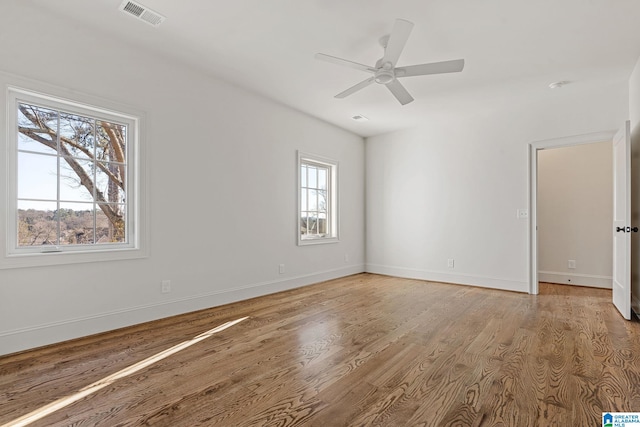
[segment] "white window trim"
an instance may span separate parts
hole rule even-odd
[[[338,195],[339,179],[339,163],[334,160],[313,154],[297,151],[297,205],[296,226],[297,244],[301,246],[323,244],[335,243],[339,242],[339,199]],[[301,210],[301,185],[302,181],[301,176],[301,166],[304,161],[315,163],[329,167],[330,171],[330,193],[329,210],[328,215],[330,220],[329,225],[329,232],[327,236],[303,239],[300,233]]]
[[[0,200],[4,200],[4,207],[0,209],[0,237],[5,243],[0,250],[0,269],[122,260],[148,257],[147,181],[146,160],[147,152],[144,142],[144,131],[145,117],[143,113],[132,108],[99,98],[74,92],[47,84],[0,73],[0,79],[4,87],[5,101],[0,108],[0,126],[7,130],[3,136],[5,149],[0,151],[0,164],[5,165],[5,173],[0,174]],[[124,245],[80,247],[60,247],[61,252],[31,252],[27,250],[17,250],[15,237],[17,224],[17,175],[16,110],[18,101],[32,102],[39,105],[45,103],[71,108],[77,112],[87,111],[90,116],[99,115],[116,118],[121,122],[133,123],[133,130],[129,132],[128,177],[127,197],[132,194],[128,206],[127,219],[131,232],[128,243]]]

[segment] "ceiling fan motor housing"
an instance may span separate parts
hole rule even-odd
[[[378,60],[378,66],[375,73],[375,81],[380,84],[387,84],[394,80],[395,76],[394,69],[391,63],[387,62],[379,66],[379,62]]]

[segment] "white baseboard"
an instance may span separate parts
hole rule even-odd
[[[546,271],[538,271],[538,279],[540,282],[544,282],[575,285],[601,288],[612,289],[612,276],[603,276],[582,274],[558,272]]]
[[[439,271],[433,271],[374,264],[366,264],[366,272],[406,278],[466,285],[520,292],[529,292],[529,286],[528,281],[517,279],[509,279],[458,273],[451,273]]]
[[[176,315],[222,305],[229,303],[274,293],[364,272],[364,265],[354,265],[346,267],[276,280],[250,284],[164,302],[127,308],[86,317],[71,319],[8,331],[0,331],[0,355],[4,355],[103,332]]]

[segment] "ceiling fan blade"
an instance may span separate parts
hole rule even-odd
[[[321,60],[339,65],[345,66],[356,69],[368,72],[375,72],[375,69],[366,65],[347,60],[328,55],[320,53],[315,54],[315,59]]]
[[[374,82],[375,78],[375,76],[373,76],[359,83],[340,93],[336,95],[335,94],[335,98],[344,98],[368,86]]]
[[[460,60],[455,60],[432,63],[424,64],[402,67],[398,67],[394,70],[396,77],[404,77],[425,75],[446,73],[459,72],[463,70],[464,66],[464,59],[458,59]]]
[[[387,84],[386,85],[387,87],[400,103],[403,105],[407,104],[413,101],[414,99],[400,82],[394,79],[394,80]]]
[[[394,66],[399,58],[403,50],[414,25],[413,23],[402,19],[396,19],[393,29],[389,37],[382,62],[383,64],[389,62]]]

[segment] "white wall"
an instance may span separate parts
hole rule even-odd
[[[537,197],[538,251],[539,281],[612,288],[612,244],[611,225],[613,221],[613,193],[612,146],[610,142],[604,142],[544,150],[538,150]],[[572,269],[568,268],[568,260],[575,260],[576,268]]]
[[[364,139],[239,89],[194,70],[144,52],[83,27],[43,12],[28,2],[8,2],[0,15],[0,58],[3,71],[61,87],[72,97],[77,91],[128,105],[146,113],[147,127],[150,234],[150,257],[139,260],[0,270],[0,355],[106,330],[364,271]],[[296,149],[340,161],[340,243],[296,247]],[[160,294],[160,283],[164,279],[172,280],[172,293]],[[1,135],[0,163],[5,164],[5,134]],[[1,114],[4,118],[5,90],[0,95]],[[285,275],[277,272],[280,263],[285,264]],[[0,187],[5,186],[3,172]]]
[[[639,58],[631,75],[629,81],[629,117],[631,124],[632,168],[632,226],[636,226],[640,227],[640,58]],[[632,305],[636,313],[640,313],[640,233],[632,233]]]
[[[619,128],[628,115],[626,80],[607,84],[576,83],[552,92],[541,85],[537,95],[523,98],[518,105],[487,105],[472,113],[461,114],[448,120],[431,120],[425,117],[425,124],[419,128],[368,138],[366,144],[367,178],[366,185],[367,207],[367,271],[528,292],[528,220],[516,218],[517,209],[528,208],[528,143]],[[455,259],[454,269],[447,268],[447,259]]]

